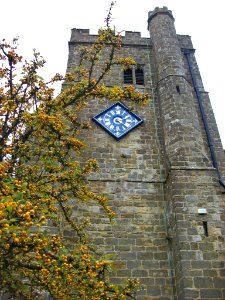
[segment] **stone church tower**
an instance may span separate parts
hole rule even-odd
[[[189,35],[176,35],[172,12],[165,7],[149,12],[148,23],[150,38],[142,38],[139,32],[126,31],[121,51],[123,56],[133,56],[138,65],[133,69],[123,72],[119,67],[115,67],[106,82],[107,86],[133,84],[137,89],[150,92],[153,98],[147,106],[142,107],[131,104],[125,100],[123,104],[132,110],[130,117],[137,116],[144,120],[140,125],[118,141],[98,124],[93,122],[93,131],[83,133],[83,138],[89,146],[84,155],[98,159],[102,173],[92,175],[89,179],[92,188],[109,197],[111,205],[116,213],[115,222],[111,224],[99,207],[92,205],[81,209],[79,215],[88,216],[92,219],[91,236],[101,249],[110,254],[115,266],[112,276],[114,282],[119,283],[128,278],[139,278],[143,286],[136,299],[140,300],[155,299],[167,300],[216,299],[225,299],[225,215],[224,210],[225,186],[223,174],[225,170],[224,155],[208,94],[204,89],[194,54],[194,49]],[[89,34],[89,29],[72,29],[72,33],[69,48],[68,71],[77,65],[77,52],[80,45],[91,45],[97,37]],[[81,118],[89,120],[107,110],[113,103],[91,99],[81,114]],[[118,124],[122,123],[122,118],[117,118]]]

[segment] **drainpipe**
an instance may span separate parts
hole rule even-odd
[[[197,83],[196,77],[194,73],[192,62],[190,56],[191,51],[185,50],[184,49],[184,54],[187,60],[188,65],[192,80],[193,85],[197,98],[203,123],[207,138],[208,143],[210,150],[212,160],[213,164],[213,167],[216,169],[219,180],[219,182],[225,189],[225,183],[222,175],[219,169],[218,162],[216,156],[214,147],[209,129],[207,118],[204,107],[202,102],[202,98],[201,93],[198,88]]]

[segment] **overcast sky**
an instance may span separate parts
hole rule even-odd
[[[222,141],[225,149],[225,125],[224,118],[225,105],[224,84],[225,60],[224,56],[225,28],[225,19],[224,15],[225,1],[221,0],[209,1],[211,0],[190,0],[186,1],[178,0],[140,0],[136,1],[126,0],[118,0],[113,10],[113,23],[118,31],[126,30],[129,31],[140,31],[143,37],[148,37],[147,24],[148,11],[152,10],[156,7],[167,6],[173,13],[177,33],[190,35],[192,39],[196,53],[195,53],[202,77],[205,88],[209,93],[219,129]],[[56,73],[65,74],[68,55],[68,43],[72,28],[81,28],[90,29],[91,33],[96,34],[99,27],[104,26],[104,19],[107,13],[111,0],[66,0],[62,1],[52,0],[39,0],[39,1],[27,0],[1,1],[0,38],[11,39],[16,36],[20,37],[19,41],[21,54],[26,58],[31,57],[33,48],[36,48],[43,55],[47,62],[44,75],[47,80]]]

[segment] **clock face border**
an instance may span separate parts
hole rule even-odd
[[[100,113],[93,117],[92,118],[93,121],[99,125],[109,134],[118,141],[137,127],[141,124],[142,124],[144,120],[140,117],[134,113],[129,110],[129,108],[119,101],[117,101],[104,110],[100,112]],[[133,118],[138,121],[137,122],[137,123],[133,125],[123,133],[119,136],[117,136],[106,126],[97,119],[104,115],[118,105],[125,111]]]

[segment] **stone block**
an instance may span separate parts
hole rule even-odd
[[[222,278],[216,277],[213,279],[214,283],[214,287],[217,288],[224,288],[225,290],[225,278]]]
[[[140,278],[144,277],[148,277],[149,276],[149,272],[146,270],[132,270],[132,277]]]
[[[154,259],[156,260],[160,260],[158,261],[163,260],[168,260],[168,256],[167,252],[157,252],[159,253],[154,253]]]
[[[196,299],[200,298],[199,297],[199,291],[195,289],[191,288],[185,288],[185,299],[191,300]]]
[[[194,280],[194,286],[197,288],[212,288],[213,286],[213,279],[211,277],[207,277],[206,276],[202,277],[195,277]]]
[[[147,291],[148,295],[154,296],[158,296],[162,294],[162,292],[160,288],[160,287],[155,286],[155,287],[148,288]]]
[[[200,295],[201,299],[211,299],[215,298],[222,299],[221,296],[222,298],[222,294],[221,290],[217,289],[213,289],[207,288],[209,289],[201,289],[200,291]]]

